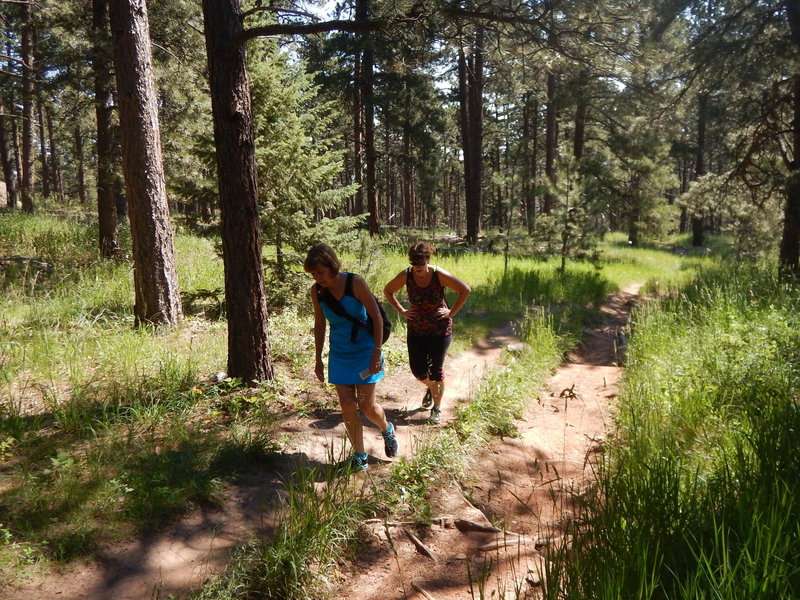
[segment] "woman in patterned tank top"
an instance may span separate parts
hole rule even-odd
[[[431,407],[429,422],[436,424],[441,420],[441,403],[444,392],[444,376],[443,365],[452,334],[452,319],[461,309],[472,291],[466,283],[442,269],[428,263],[435,250],[430,242],[418,242],[411,246],[408,253],[411,267],[402,271],[385,286],[384,295],[393,308],[407,321],[407,344],[410,368],[414,376],[427,387],[421,408]],[[395,295],[404,285],[407,291],[410,307],[406,310]],[[445,287],[455,291],[458,295],[452,307],[448,307],[444,293]]]

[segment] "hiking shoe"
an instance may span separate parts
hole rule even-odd
[[[433,403],[431,390],[427,389],[422,401],[421,406],[423,409],[427,409],[431,407]]]
[[[365,452],[364,454],[354,454],[337,464],[336,467],[338,473],[344,475],[355,472],[367,470],[368,466],[368,456]]]
[[[388,424],[387,430],[382,433],[384,441],[384,447],[386,456],[390,458],[396,456],[398,449],[398,442],[396,438],[394,425],[390,422]]]
[[[441,421],[441,410],[437,407],[432,407],[430,415],[427,421],[430,424],[439,424]]]

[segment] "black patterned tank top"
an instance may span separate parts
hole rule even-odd
[[[447,308],[444,293],[444,288],[438,279],[438,271],[434,268],[430,283],[425,287],[417,286],[413,276],[413,271],[410,267],[407,271],[406,288],[411,306],[416,312],[415,318],[407,321],[408,334],[418,336],[446,336],[452,334],[452,318],[440,318],[437,313],[440,308]]]

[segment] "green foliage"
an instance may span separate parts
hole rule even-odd
[[[800,583],[796,560],[800,550],[797,533],[800,455],[796,433],[800,420],[796,399],[800,390],[797,290],[777,281],[774,267],[739,266],[706,270],[679,294],[637,312],[624,392],[619,413],[620,437],[599,472],[598,485],[573,528],[572,550],[559,549],[563,562],[550,573],[546,597],[597,598],[643,597],[654,598],[789,598]]]
[[[324,475],[313,469],[299,467],[286,483],[286,494],[277,528],[271,540],[252,541],[237,551],[227,572],[206,585],[194,598],[198,600],[208,599],[243,600],[256,597],[279,600],[309,600],[321,597],[330,592],[329,576],[335,568],[337,559],[352,550],[359,522],[374,511],[373,501],[366,487],[356,487],[345,477],[340,477],[330,468]],[[325,486],[316,486],[320,474],[324,479]]]
[[[773,189],[763,190],[745,186],[742,182],[734,178],[732,173],[709,174],[692,183],[688,190],[678,198],[678,203],[686,208],[689,216],[699,216],[713,214],[723,222],[722,230],[732,237],[736,260],[762,259],[774,256],[779,240],[773,233],[779,229],[781,223],[783,198]]]
[[[341,170],[344,151],[336,148],[337,137],[330,135],[331,125],[336,116],[331,104],[318,102],[318,91],[302,62],[293,61],[272,42],[261,42],[261,51],[254,52],[250,61],[251,90],[256,136],[256,158],[258,166],[260,203],[262,211],[262,226],[264,238],[274,249],[274,255],[267,253],[264,259],[272,272],[268,287],[270,306],[285,306],[300,292],[301,280],[292,276],[292,267],[301,263],[316,234],[315,226],[321,214],[341,205],[356,190],[353,185],[341,187],[335,180]]]

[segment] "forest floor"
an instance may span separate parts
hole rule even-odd
[[[375,522],[367,524],[364,547],[355,563],[346,566],[335,597],[351,600],[460,600],[476,598],[531,598],[539,596],[543,545],[559,537],[583,490],[591,483],[592,458],[602,451],[604,438],[610,432],[620,371],[614,336],[627,322],[641,284],[635,284],[608,297],[597,325],[585,330],[582,345],[569,354],[543,390],[533,390],[524,416],[517,424],[521,437],[495,440],[476,456],[467,477],[468,490],[454,483],[436,491],[430,501],[433,516],[432,525]],[[143,600],[185,596],[227,565],[232,547],[254,535],[270,536],[275,522],[274,501],[283,491],[281,472],[251,470],[238,477],[221,509],[200,509],[155,535],[109,547],[92,561],[80,562],[0,592],[3,600]],[[453,419],[457,405],[468,402],[484,374],[497,368],[502,350],[517,343],[510,326],[494,330],[484,341],[446,362],[447,387],[443,404],[443,426]],[[401,456],[411,456],[418,441],[434,427],[424,423],[430,411],[418,407],[424,390],[405,369],[394,368],[378,387],[379,401],[397,428]],[[344,429],[338,411],[320,419],[294,416],[280,427],[288,442],[284,475],[299,460],[311,466],[328,464],[341,450]],[[364,430],[370,469],[353,477],[370,478],[387,468],[380,433],[371,425]],[[476,531],[477,526],[493,527],[499,531]]]

